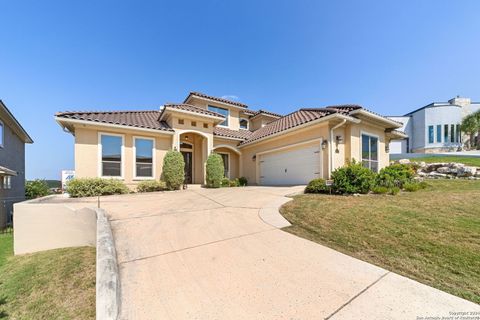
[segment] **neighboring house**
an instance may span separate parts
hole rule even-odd
[[[462,146],[464,140],[469,138],[461,133],[460,126],[463,118],[467,115],[476,111],[480,110],[480,103],[476,102],[471,102],[470,98],[455,97],[447,102],[434,102],[404,115],[405,116],[391,116],[390,119],[403,123],[401,130],[407,134],[409,138],[402,140],[392,141],[390,145],[390,154],[409,153],[430,153],[456,151]]]
[[[128,185],[133,186],[139,181],[147,179],[160,179],[165,152],[173,149],[181,151],[185,158],[186,183],[203,184],[205,180],[205,163],[209,153],[216,152],[222,156],[225,166],[225,176],[232,179],[243,176],[247,178],[250,184],[271,185],[305,184],[315,178],[328,178],[332,170],[345,164],[352,159],[362,161],[364,165],[376,171],[389,164],[389,158],[386,151],[390,139],[405,138],[405,134],[396,131],[402,124],[369,111],[357,105],[348,105],[301,109],[285,116],[261,110],[253,112],[244,104],[191,91],[182,104],[167,104],[158,110],[139,111],[61,112],[55,115],[56,122],[75,136],[75,165],[76,177],[102,177],[123,179]]]
[[[33,143],[31,138],[1,100],[0,101],[0,229],[12,222],[13,204],[17,202],[25,200],[25,143]]]

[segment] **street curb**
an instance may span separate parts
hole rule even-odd
[[[104,209],[97,208],[95,210],[97,214],[97,237],[96,260],[96,320],[116,320],[118,316],[120,307],[120,283],[117,260],[112,231]]]

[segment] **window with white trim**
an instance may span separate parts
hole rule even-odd
[[[433,144],[434,142],[434,127],[435,126],[432,125],[428,126],[428,142],[429,144]]]
[[[209,111],[215,112],[224,116],[226,120],[219,124],[221,126],[228,126],[229,124],[228,117],[229,119],[229,110],[227,109],[209,105],[208,108]]]
[[[2,179],[2,188],[6,190],[11,189],[11,176],[3,176]]]
[[[115,135],[101,134],[100,142],[101,144],[101,175],[104,177],[122,177],[122,160],[123,137]]]
[[[134,138],[135,154],[135,177],[146,178],[153,178],[153,163],[154,143],[154,139],[140,138]]]
[[[362,160],[362,165],[365,167],[370,169],[375,172],[378,172],[378,137],[371,136],[366,134],[362,134],[362,143],[361,147],[362,153],[361,152]]]

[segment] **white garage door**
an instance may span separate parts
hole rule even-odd
[[[265,154],[260,156],[260,184],[265,185],[297,185],[306,184],[313,179],[320,177],[320,153],[319,146],[310,146],[307,147]]]

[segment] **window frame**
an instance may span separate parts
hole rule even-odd
[[[443,133],[444,143],[449,143],[449,126],[448,124],[444,124],[444,128]]]
[[[156,169],[155,171],[156,163],[155,153],[156,149],[156,139],[151,137],[139,136],[132,136],[133,161],[133,179],[136,180],[155,180],[156,174]],[[137,172],[136,141],[138,139],[149,140],[153,142],[152,145],[152,176],[148,177],[141,176],[137,176]]]
[[[428,125],[427,128],[427,134],[428,144],[434,144],[435,142],[435,136],[434,125]]]
[[[221,124],[220,122],[217,126],[228,128],[229,127],[229,123],[230,111],[228,108],[219,107],[212,105],[208,104],[210,105],[207,105],[207,110],[213,112],[215,112],[220,114],[222,114],[214,110],[209,109],[211,108],[227,110],[227,114],[225,119]],[[226,124],[222,124],[225,122],[226,122]]]
[[[4,147],[5,137],[5,125],[1,119],[0,121],[0,131],[1,135],[0,140],[0,148],[3,148]]]
[[[378,173],[380,170],[379,166],[380,162],[380,136],[369,132],[364,131],[360,131],[360,161],[363,167],[363,165],[364,160],[369,162],[369,166],[365,168],[367,168],[376,173]],[[363,159],[363,137],[364,135],[368,137],[369,137],[369,157],[371,157],[371,152],[370,147],[371,141],[370,143],[370,138],[376,138],[377,140],[377,160],[365,159]],[[371,162],[376,162],[377,164],[377,169],[376,171],[372,170],[371,166]]]
[[[442,141],[442,126],[441,124],[437,124],[436,127],[436,143],[441,143]]]
[[[229,179],[230,179],[231,173],[231,160],[230,153],[226,152],[215,152],[221,155],[226,155],[227,157],[228,168],[227,175],[224,174],[225,177]],[[222,160],[223,162],[223,158],[222,156]],[[225,174],[225,169],[224,172]]]
[[[244,130],[249,130],[249,119],[244,117],[240,117],[239,120],[239,129]],[[241,123],[242,120],[245,120],[247,124],[246,128],[242,128]]]
[[[104,132],[98,132],[98,160],[97,164],[98,170],[98,177],[102,178],[111,179],[117,179],[122,180],[124,179],[125,169],[125,135],[123,134]],[[112,136],[121,137],[122,141],[121,150],[121,163],[120,167],[121,175],[119,176],[103,176],[102,153],[103,145],[102,147],[101,139],[103,135],[108,136]]]
[[[456,138],[455,137],[456,135],[455,124],[451,124],[450,127],[450,143],[455,143]]]

